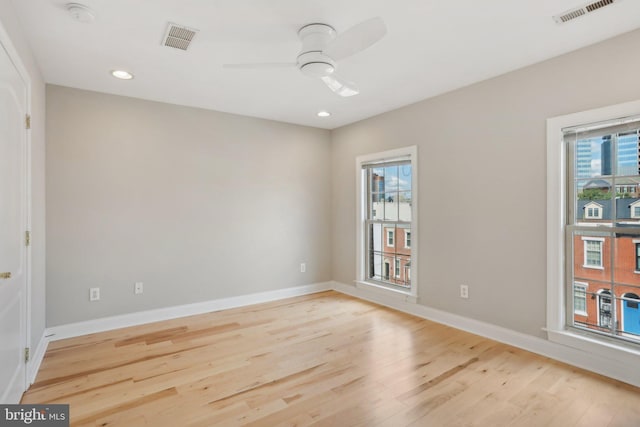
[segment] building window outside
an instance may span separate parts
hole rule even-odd
[[[386,243],[388,247],[394,247],[394,230],[391,230],[387,229],[386,232],[387,236]]]
[[[587,316],[587,284],[583,283],[576,282],[574,285],[574,313],[580,315]]]
[[[588,268],[603,268],[602,259],[602,240],[594,240],[583,238],[584,244],[584,266]]]
[[[415,276],[413,258],[417,250],[412,247],[411,236],[417,222],[414,190],[416,173],[414,161],[417,150],[416,146],[404,149],[392,150],[383,153],[361,156],[357,160],[359,186],[361,193],[358,204],[361,215],[361,228],[358,232],[358,285],[370,285],[407,295],[414,303],[417,294],[416,289],[411,286],[411,276]]]
[[[591,206],[593,207],[587,207],[585,210],[585,218],[590,219],[601,219],[602,217],[602,212],[601,208],[596,206]]]
[[[636,259],[635,266],[635,271],[640,271],[640,243],[635,243],[635,261]]]

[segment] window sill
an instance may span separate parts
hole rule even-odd
[[[604,267],[598,266],[583,265],[582,267],[585,268],[601,270],[604,270]]]
[[[407,302],[413,303],[417,303],[417,295],[416,295],[410,291],[405,291],[388,287],[374,283],[370,282],[362,281],[355,281],[356,287],[361,289],[374,292],[379,294],[383,294],[387,296]]]
[[[610,360],[616,360],[629,366],[635,366],[640,356],[640,348],[632,348],[629,346],[603,340],[584,334],[568,330],[547,330],[548,340],[553,342],[577,349],[606,358]]]

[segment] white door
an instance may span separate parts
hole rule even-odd
[[[4,46],[0,43],[0,403],[18,403],[26,386],[26,367],[24,354],[26,345],[27,251],[25,236],[27,221],[27,143],[25,123],[27,100],[27,91],[25,83],[10,58]]]

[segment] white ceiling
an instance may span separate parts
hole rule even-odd
[[[64,0],[12,0],[47,83],[165,102],[331,129],[375,115],[583,47],[640,27],[640,0],[623,0],[565,24],[556,24],[551,16],[592,1],[570,0],[285,0],[69,0],[89,6],[96,12],[95,22],[88,24],[77,22],[66,12]],[[294,62],[300,46],[296,31],[303,25],[315,22],[328,23],[340,32],[362,21],[377,16],[382,17],[388,28],[387,36],[365,51],[338,63],[339,75],[358,84],[361,94],[344,99],[329,91],[321,81],[305,76],[296,69],[243,70],[222,68],[223,63],[266,62]],[[184,51],[160,46],[168,21],[200,30],[189,49]],[[129,69],[136,77],[130,81],[119,81],[110,76],[110,69]],[[318,118],[315,112],[326,109],[333,114],[328,118]]]

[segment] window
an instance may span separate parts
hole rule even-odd
[[[582,239],[584,243],[584,267],[591,268],[603,268],[602,259],[602,247],[603,239],[592,239],[583,237]]]
[[[580,315],[587,316],[587,290],[588,284],[584,283],[576,282],[574,284],[574,313]]]
[[[416,277],[416,264],[411,262],[416,255],[417,248],[412,247],[411,234],[416,228],[417,223],[416,180],[417,175],[415,162],[417,147],[409,147],[376,154],[361,156],[357,158],[358,193],[358,221],[360,225],[357,234],[358,266],[356,282],[358,286],[371,286],[393,295],[415,302],[417,294],[416,289],[411,284],[411,276]]]
[[[613,107],[565,116],[548,120],[547,170],[548,182],[547,250],[548,256],[548,297],[547,330],[551,340],[622,360],[630,354],[640,355],[640,336],[630,332],[634,327],[635,311],[624,296],[640,291],[640,237],[640,208],[640,201],[636,192],[640,179],[640,114],[640,101]],[[590,286],[598,290],[591,293],[587,292]]]
[[[602,206],[597,204],[598,203],[588,203],[584,208],[585,216],[584,214],[585,219],[601,219],[602,217]]]

